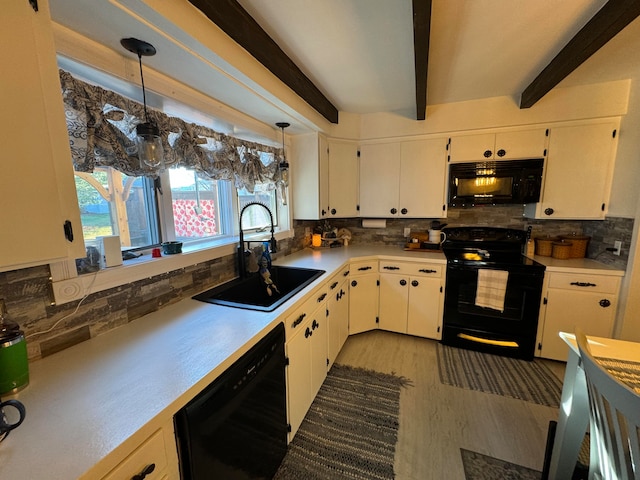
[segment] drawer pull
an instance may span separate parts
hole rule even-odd
[[[326,297],[327,295],[328,294],[324,293],[319,297],[317,298],[317,302],[319,303],[323,301]]]
[[[351,282],[351,286],[354,287],[356,287],[358,283],[356,282],[358,281],[354,280]]]
[[[570,285],[581,287],[594,287],[598,285],[588,282],[571,282]]]
[[[148,475],[152,473],[155,469],[155,464],[153,463],[148,465],[138,474],[134,475],[131,479],[132,480],[142,480]]]
[[[420,269],[419,272],[424,273],[437,273],[437,270],[429,269]]]
[[[332,290],[336,288],[339,282],[335,281],[337,282],[334,282],[332,285],[331,283],[330,289]]]
[[[305,331],[305,338],[309,338],[312,334],[313,333],[312,331],[308,326]]]
[[[383,269],[390,270],[399,270],[400,268],[401,267],[393,266],[384,266]]]
[[[348,270],[344,272],[343,275],[344,277],[345,275],[345,277],[349,275],[350,271]]]
[[[606,308],[610,306],[611,304],[611,302],[607,299],[603,299],[599,301],[599,305],[604,308]]]
[[[312,323],[312,330],[314,330],[318,328],[320,327],[318,326],[320,326],[318,322],[314,319]]]
[[[306,313],[303,313],[293,322],[292,327],[294,328],[298,326],[303,320],[306,316]]]
[[[360,271],[364,271],[369,270],[373,267],[369,266],[364,266],[366,267],[359,267],[358,270]]]

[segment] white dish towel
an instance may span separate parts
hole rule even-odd
[[[504,303],[508,279],[508,271],[488,269],[478,269],[478,275],[476,296],[475,305],[481,307],[489,308],[504,312]]]

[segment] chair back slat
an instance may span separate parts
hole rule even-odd
[[[586,337],[583,332],[576,330],[576,339],[580,353],[581,363],[586,377],[590,410],[590,456],[589,479],[618,480],[640,480],[640,395],[623,383],[619,381],[603,368],[592,355]]]

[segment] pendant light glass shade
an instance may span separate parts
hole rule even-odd
[[[143,56],[153,56],[157,52],[154,46],[145,41],[133,38],[125,38],[121,40],[121,45],[125,48],[138,56],[140,70],[145,118],[145,122],[141,123],[136,126],[136,143],[140,162],[152,168],[163,166],[163,159],[164,153],[159,128],[154,123],[149,122],[146,103],[146,93],[145,89],[141,58]]]
[[[140,161],[150,167],[154,168],[162,165],[164,151],[163,150],[162,141],[158,127],[151,123],[146,122],[136,125],[136,131],[137,135],[136,142],[138,149],[138,154]]]

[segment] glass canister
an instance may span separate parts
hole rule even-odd
[[[26,342],[23,331],[21,331],[17,323],[7,319],[4,310],[4,303],[0,301],[0,395],[15,393],[27,386],[29,382],[29,375],[28,360]]]

